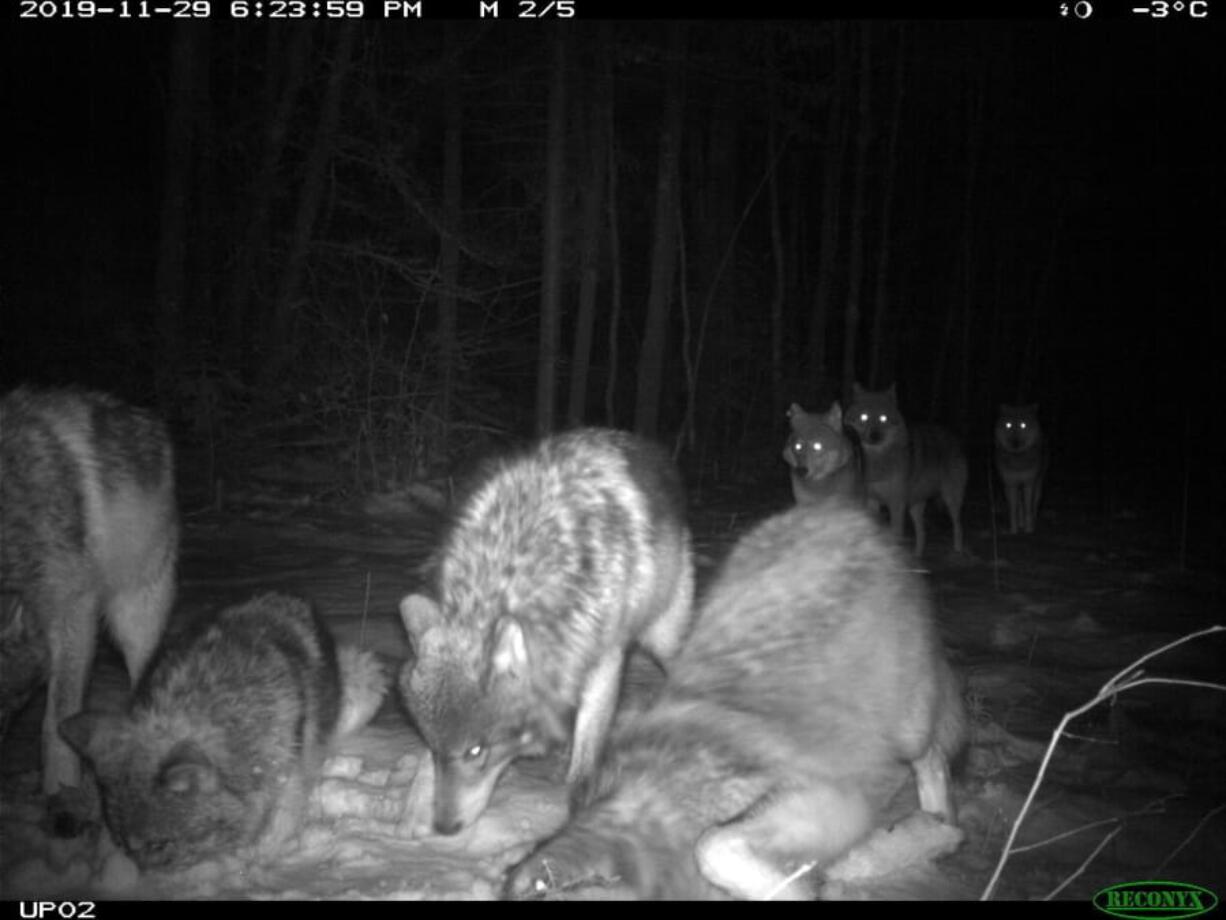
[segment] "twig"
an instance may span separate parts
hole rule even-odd
[[[1009,856],[1013,853],[1013,844],[1042,782],[1057,743],[1069,722],[1119,693],[1147,683],[1170,683],[1226,690],[1226,687],[1195,681],[1155,678],[1140,678],[1139,666],[1150,659],[1172,648],[1201,637],[1226,630],[1226,626],[1216,625],[1180,638],[1150,652],[1123,668],[1105,683],[1093,699],[1063,716],[1052,734],[1038,772],[1002,850],[1001,856],[989,882],[981,896],[981,900],[988,900],[994,892]]]
[[[1212,809],[1206,813],[1188,835],[1163,861],[1151,874],[1157,878],[1166,868],[1169,863],[1176,857],[1181,850],[1185,848],[1211,818],[1226,809],[1226,802]]]
[[[812,861],[801,866],[788,876],[777,884],[767,895],[765,901],[772,901],[784,890],[795,881],[810,871],[817,865],[817,861]]]
[[[1051,900],[1073,881],[1080,876],[1101,850],[1122,830],[1122,825],[1112,830],[1086,858],[1074,872],[1051,892],[1043,900]]]

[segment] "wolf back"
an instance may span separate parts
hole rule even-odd
[[[462,503],[438,556],[430,595],[409,594],[400,607],[413,651],[399,681],[407,707],[433,756],[432,821],[438,832],[455,833],[481,815],[504,768],[517,757],[537,755],[570,740],[569,782],[592,772],[612,716],[627,648],[637,641],[662,663],[674,656],[690,623],[693,588],[692,560],[679,473],[662,449],[625,431],[581,429],[542,440],[532,451],[497,463]]]
[[[836,400],[825,413],[809,413],[796,403],[792,404],[787,412],[791,427],[791,435],[783,451],[783,457],[791,469],[791,482],[796,504],[819,503],[837,495],[861,502],[865,501],[863,452],[855,433],[844,428],[842,408]]]
[[[609,741],[605,759],[567,826],[510,874],[508,894],[521,896],[603,879],[618,879],[641,898],[765,897],[797,863],[829,864],[871,831],[880,810],[912,766],[922,808],[952,823],[954,814],[947,764],[962,742],[966,723],[959,688],[936,634],[925,586],[900,551],[859,508],[836,504],[798,506],[763,522],[740,541],[717,576],[659,698],[646,712],[626,713]],[[782,891],[791,896],[810,894],[801,887]]]
[[[866,469],[866,488],[870,502],[888,509],[891,528],[897,539],[903,537],[903,511],[909,509],[916,535],[915,554],[922,557],[926,541],[924,515],[927,499],[940,496],[952,521],[954,552],[962,553],[963,541],[960,515],[968,473],[966,458],[957,437],[941,426],[920,424],[909,425],[898,409],[895,386],[883,391],[869,391],[855,383],[853,399],[845,414],[846,424],[858,434],[865,453]]]
[[[158,653],[125,713],[83,712],[65,721],[61,728],[66,739],[91,763],[101,787],[105,817],[115,837],[142,868],[178,868],[252,844],[265,854],[297,830],[317,770],[332,740],[365,724],[379,706],[387,683],[374,656],[344,647],[339,656],[330,633],[313,607],[299,598],[268,593],[196,621],[168,641]]]
[[[163,423],[152,415],[105,394],[72,389],[46,390],[19,388],[0,399],[0,580],[30,653],[45,660],[45,666],[17,671],[5,667],[3,705],[17,705],[41,680],[50,679],[42,735],[43,787],[46,794],[70,796],[81,786],[80,761],[58,734],[59,721],[80,711],[95,649],[99,611],[122,654],[132,683],[138,679],[160,639],[174,596],[179,533],[175,503],[172,448]],[[78,819],[89,817],[62,801],[56,824],[61,832],[72,832]],[[26,686],[10,686],[10,678]]]
[[[1009,511],[1011,535],[1022,531],[1029,534],[1034,532],[1039,504],[1049,461],[1048,446],[1039,420],[1037,404],[1014,406],[1003,404],[999,406],[997,422],[994,429],[995,465],[1002,482]]]

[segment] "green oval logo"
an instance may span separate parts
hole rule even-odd
[[[1216,907],[1219,900],[1215,893],[1204,887],[1187,883],[1167,881],[1140,881],[1117,884],[1098,891],[1092,899],[1096,908],[1114,917],[1132,920],[1175,920],[1197,916],[1206,913]]]

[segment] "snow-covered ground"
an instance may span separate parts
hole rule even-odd
[[[921,820],[902,820],[915,803],[912,789],[897,803],[893,833],[883,831],[842,862],[825,888],[826,897],[956,898],[977,897],[990,877],[1060,715],[1090,699],[1106,680],[1142,653],[1222,619],[1220,582],[1173,571],[1169,549],[1152,543],[1136,520],[1097,521],[1090,514],[1045,509],[1037,536],[993,538],[984,509],[968,511],[969,556],[948,557],[948,535],[934,510],[927,565],[951,659],[966,678],[973,725],[972,743],[954,778],[963,838],[955,853],[931,864],[925,857],[948,850],[951,840]],[[4,739],[0,800],[0,898],[225,898],[466,899],[497,897],[506,870],[565,819],[565,798],[555,761],[521,762],[506,773],[481,821],[456,837],[413,836],[403,819],[407,794],[424,751],[393,692],[371,725],[347,740],[329,761],[301,835],[273,862],[259,866],[230,857],[175,874],[140,874],[102,831],[63,841],[44,833],[37,770],[38,700]],[[1209,689],[1151,685],[1127,693],[1075,721],[1059,746],[1015,846],[997,895],[1042,898],[1068,880],[1059,897],[1086,898],[1106,884],[1154,878],[1193,882],[1226,894],[1226,813],[1212,811],[1226,800],[1226,694]],[[433,525],[422,517],[341,515],[304,509],[290,513],[187,516],[181,576],[179,620],[266,590],[290,591],[315,600],[339,638],[375,650],[395,669],[407,650],[395,604],[416,583],[414,570],[432,544]],[[1219,635],[1184,645],[1147,664],[1147,673],[1223,682],[1226,639]],[[728,508],[695,507],[693,517],[704,575],[755,515],[735,514]],[[127,687],[116,656],[104,649],[91,693],[94,706],[118,706]],[[626,892],[606,888],[570,893],[575,897],[619,897]],[[644,664],[632,676],[649,683],[654,677]],[[1101,840],[1117,833],[1079,873]]]

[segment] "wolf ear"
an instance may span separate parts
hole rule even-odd
[[[408,594],[400,601],[399,610],[402,620],[411,642],[415,645],[419,644],[424,633],[431,628],[442,623],[441,609],[433,600],[421,594]]]
[[[858,400],[866,391],[864,387],[857,381],[853,381],[853,399]]]
[[[792,403],[787,412],[788,419],[794,421],[797,417],[802,417],[806,414],[804,409],[798,403]]]
[[[62,721],[59,727],[60,734],[77,753],[91,762],[96,763],[106,760],[109,754],[121,749],[125,743],[126,736],[122,729],[124,718],[114,714],[83,711]]]
[[[193,741],[187,739],[174,747],[163,763],[157,780],[163,787],[175,794],[185,796],[203,793],[207,794],[215,792],[219,788],[220,778],[216,766],[203,749]]]
[[[528,673],[529,663],[525,639],[521,624],[513,617],[505,616],[496,622],[491,663],[494,675],[516,678]]]
[[[839,401],[835,399],[826,413],[823,420],[826,425],[837,431],[842,425],[843,411]]]

